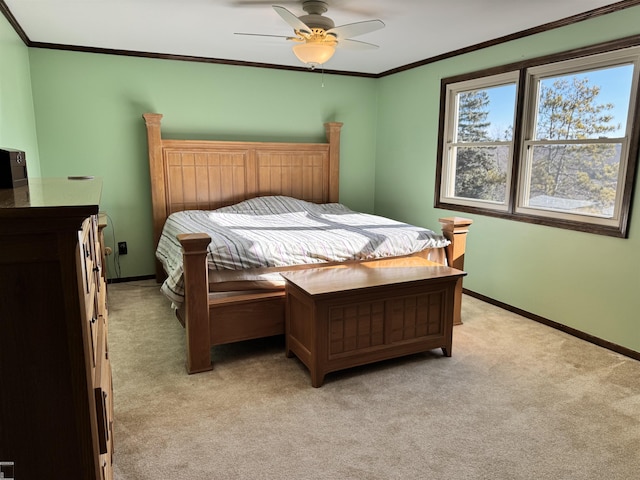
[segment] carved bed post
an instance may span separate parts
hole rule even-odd
[[[329,144],[330,171],[329,188],[329,202],[336,203],[339,201],[339,174],[340,152],[340,134],[343,123],[339,122],[328,122],[324,124],[326,133],[326,137]]]
[[[181,234],[177,236],[183,248],[183,262],[185,295],[184,320],[186,330],[187,352],[187,370],[189,374],[212,370],[210,352],[211,341],[210,336],[208,289],[207,248],[212,238],[205,234]]]
[[[451,243],[447,248],[446,253],[449,266],[460,270],[464,270],[464,259],[466,247],[466,237],[473,220],[459,217],[447,217],[439,219],[442,229],[443,234]],[[458,325],[462,324],[461,313],[462,285],[462,278],[460,278],[457,283],[456,287],[454,309],[454,325]]]
[[[148,149],[151,185],[153,218],[154,242],[154,251],[158,244],[164,223],[167,217],[164,168],[162,156],[161,121],[163,115],[154,113],[145,113],[143,116],[147,130]],[[156,258],[156,281],[160,283],[166,277],[161,263]]]

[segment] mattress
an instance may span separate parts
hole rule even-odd
[[[430,249],[440,249],[450,243],[445,237],[431,230],[383,217],[354,211],[339,203],[317,204],[283,196],[267,196],[255,198],[212,211],[190,210],[173,213],[167,218],[155,255],[163,265],[168,276],[161,288],[164,294],[178,306],[183,302],[184,292],[181,246],[176,237],[180,233],[207,233],[212,239],[208,248],[207,261],[213,282],[248,280],[253,274],[261,287],[281,288],[282,282],[277,271],[287,267],[312,264],[355,261],[415,254]]]

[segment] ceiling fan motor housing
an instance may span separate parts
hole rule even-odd
[[[326,2],[318,0],[307,0],[303,2],[302,9],[308,13],[297,18],[311,28],[327,30],[334,28],[335,24],[331,18],[321,15],[328,10],[328,5]]]
[[[326,31],[335,27],[333,20],[327,17],[319,15],[311,14],[309,15],[304,15],[299,17],[299,19],[311,28],[322,29]]]

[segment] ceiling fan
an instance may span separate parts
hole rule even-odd
[[[322,14],[328,11],[328,5],[326,1],[316,0],[304,0],[301,7],[306,13],[305,15],[297,16],[284,7],[275,5],[271,6],[294,31],[295,36],[285,36],[244,33],[235,33],[239,35],[246,35],[282,38],[295,43],[293,51],[297,58],[308,66],[313,69],[329,60],[335,52],[336,47],[354,49],[378,49],[378,45],[350,39],[356,36],[365,34],[382,28],[386,25],[380,20],[371,20],[336,26],[332,19]]]

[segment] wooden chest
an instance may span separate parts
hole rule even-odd
[[[313,387],[320,387],[327,373],[355,366],[438,348],[447,356],[451,356],[456,283],[466,274],[462,271],[439,265],[418,257],[382,260],[282,273],[286,281],[286,356],[294,354],[309,368]]]

